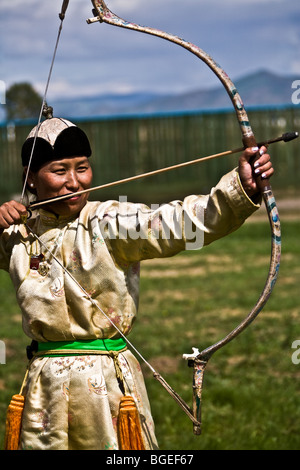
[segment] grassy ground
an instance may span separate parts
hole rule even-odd
[[[300,365],[292,363],[292,342],[300,338],[299,280],[300,271],[299,254],[300,221],[287,219],[282,221],[283,237],[283,253],[279,279],[272,295],[262,313],[246,331],[210,359],[205,376],[202,413],[203,431],[201,436],[194,436],[191,422],[168,394],[143,366],[155,421],[160,448],[165,450],[220,449],[300,449],[300,418],[299,391]],[[248,223],[236,233],[198,252],[188,252],[171,259],[145,262],[142,269],[140,313],[130,339],[152,365],[189,404],[192,397],[192,372],[181,358],[183,353],[190,353],[193,345],[201,350],[218,340],[230,331],[245,317],[257,300],[266,278],[269,259],[270,241],[268,223],[259,220],[253,223]],[[5,365],[0,365],[0,446],[3,440],[5,413],[12,394],[19,392],[26,365],[25,348],[28,342],[21,329],[21,318],[7,273],[0,273],[0,339],[5,341],[7,352]]]

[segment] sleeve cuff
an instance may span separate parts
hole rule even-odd
[[[261,207],[260,201],[253,201],[247,194],[244,189],[239,176],[237,167],[230,172],[223,177],[223,184],[225,183],[227,190],[227,203],[231,206],[233,211],[237,214],[246,219],[253,213]]]
[[[248,196],[244,189],[244,188],[240,179],[240,177],[237,169],[235,169],[237,179],[238,185],[239,183],[239,188],[241,191],[244,197],[249,201],[251,205],[257,209],[259,209],[261,206],[261,197],[259,193],[256,195],[255,200]]]

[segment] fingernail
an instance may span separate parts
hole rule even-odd
[[[263,156],[264,152],[261,148],[259,152],[261,156],[262,154]]]
[[[260,170],[261,169],[256,169],[255,172],[255,174],[259,174]]]
[[[259,162],[257,160],[254,164],[254,168],[257,168],[259,166]]]
[[[262,173],[261,178],[266,178],[267,177],[265,173]]]
[[[252,147],[252,151],[255,152],[256,152],[260,149],[257,147]]]

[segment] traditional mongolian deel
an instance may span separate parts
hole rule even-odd
[[[8,271],[13,281],[22,313],[24,332],[33,340],[32,348],[34,355],[29,365],[20,394],[25,396],[19,448],[36,450],[77,449],[156,449],[157,445],[150,407],[139,362],[127,348],[125,340],[130,333],[138,311],[140,262],[147,259],[169,257],[187,249],[198,249],[236,230],[259,206],[259,193],[252,201],[244,191],[238,171],[234,170],[222,178],[208,196],[192,195],[154,209],[141,204],[132,204],[125,201],[89,202],[84,198],[76,210],[48,212],[42,209],[24,225],[12,225],[0,234],[0,268]],[[266,303],[276,280],[280,261],[280,223],[274,197],[268,180],[257,176],[256,187],[266,204],[272,232],[272,248],[269,272],[265,286],[256,304],[245,320],[224,338],[201,352],[195,349],[193,355],[185,355],[194,369],[194,394],[193,410],[175,393],[153,368],[154,375],[182,407],[194,424],[194,434],[201,434],[201,392],[205,367],[212,354],[230,341],[250,324]],[[33,173],[39,177],[42,166],[52,161],[70,157],[88,160],[91,150],[86,135],[69,121],[53,118],[48,107],[46,124],[40,121],[25,143],[22,150],[22,164],[27,168],[21,201],[28,181]],[[198,47],[174,35],[125,21],[111,12],[103,0],[92,0],[94,17],[88,23],[98,21],[160,37],[187,49],[208,65],[224,85],[236,112],[244,147],[251,147],[254,153],[258,148],[241,97],[225,72],[211,57]],[[58,185],[44,175],[41,181],[49,183],[44,198],[50,195],[70,197],[65,191],[68,186],[63,177],[58,179]],[[7,435],[10,439],[10,448],[15,448],[17,421],[13,413],[6,429],[15,430]],[[85,195],[90,191],[89,177],[76,176]],[[54,60],[63,20],[69,1],[64,0],[60,16],[61,22],[52,64]],[[43,102],[44,106],[52,70],[51,66]],[[37,186],[36,195],[44,195],[41,187]],[[127,339],[127,343],[152,368]],[[74,202],[77,193],[69,188]],[[35,187],[32,180],[28,187]],[[22,210],[17,214],[23,219]],[[59,214],[74,214],[67,217]]]
[[[183,202],[177,201],[162,206],[154,211],[146,206],[115,201],[99,202],[88,202],[78,217],[67,219],[42,210],[37,217],[31,219],[27,222],[50,251],[45,251],[24,225],[13,226],[2,233],[0,240],[0,267],[10,272],[17,293],[17,297],[23,316],[23,327],[26,334],[38,343],[69,341],[78,341],[120,337],[113,325],[98,311],[52,258],[51,253],[59,259],[111,319],[124,335],[129,335],[137,313],[139,297],[139,283],[140,261],[151,258],[171,256],[186,248],[186,243],[193,241],[186,238],[184,224],[175,237],[173,223],[182,212],[186,215],[180,220],[194,224],[203,235],[203,244],[208,244],[238,228],[259,206],[254,204],[243,191],[236,169],[223,177],[219,183],[208,196],[189,196]],[[20,444],[22,448],[44,449],[51,442],[51,449],[84,448],[87,444],[90,449],[118,448],[118,443],[115,423],[119,404],[122,393],[118,385],[113,357],[106,355],[81,354],[80,356],[36,357],[31,365],[25,389],[26,398]],[[127,390],[135,399],[142,421],[143,438],[146,450],[157,447],[150,408],[139,363],[128,349],[118,355]],[[31,266],[32,258],[43,254],[42,269]],[[136,217],[139,217],[139,237],[130,238],[130,233],[136,230]],[[102,426],[96,427],[99,417]],[[129,236],[120,238],[120,232]],[[172,236],[164,237],[164,232]]]

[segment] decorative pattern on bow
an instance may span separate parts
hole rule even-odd
[[[173,390],[169,391],[174,398],[179,397],[179,403],[192,420],[194,424],[194,434],[201,434],[201,397],[204,371],[208,361],[215,351],[224,346],[244,330],[257,316],[265,305],[270,296],[276,281],[280,264],[281,246],[281,233],[279,216],[274,196],[269,181],[257,177],[257,184],[262,195],[269,218],[272,241],[269,271],[264,288],[256,304],[244,320],[231,332],[218,342],[200,352],[197,348],[193,348],[194,354],[183,356],[194,369],[193,398],[193,416],[190,416],[190,411],[187,405],[183,406],[182,400]],[[178,37],[156,29],[142,26],[124,20],[110,11],[103,0],[92,0],[94,17],[86,21],[89,23],[100,22],[156,36],[174,43],[184,48],[195,55],[205,63],[220,80],[228,94],[234,107],[241,132],[244,147],[253,147],[257,145],[243,102],[235,86],[223,69],[205,52],[197,46]],[[167,390],[168,386],[158,374],[158,378]]]

